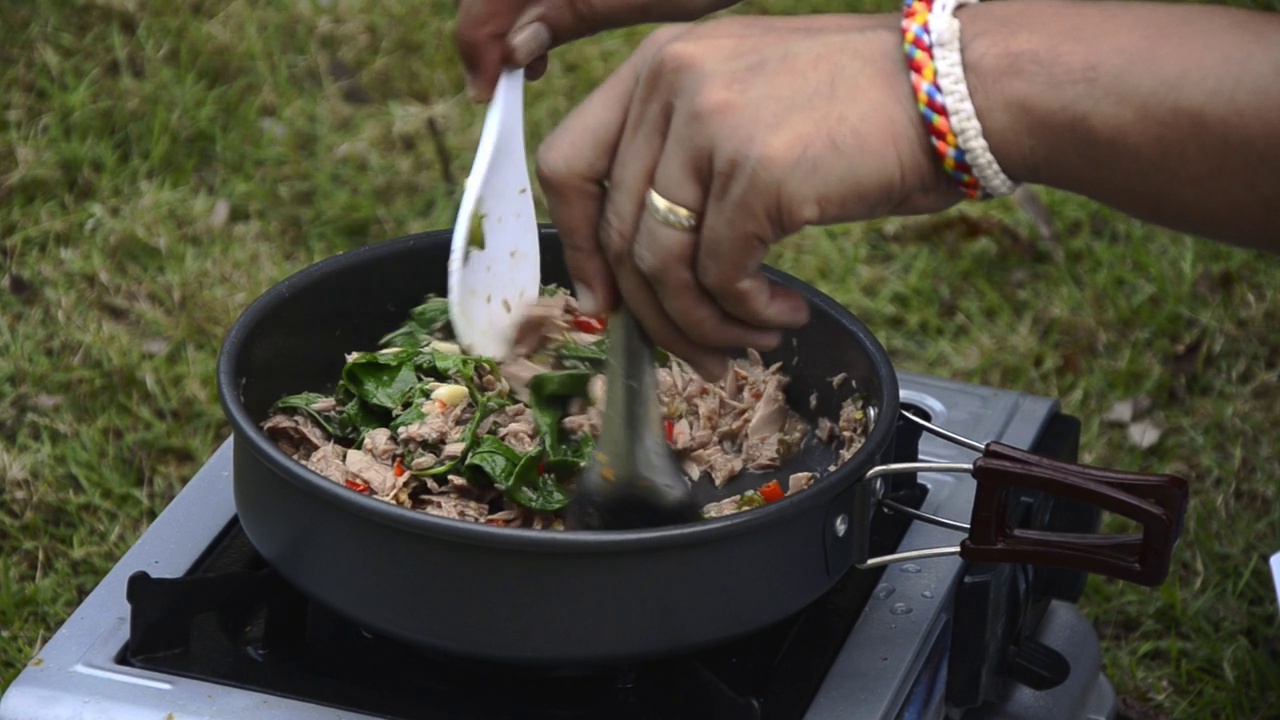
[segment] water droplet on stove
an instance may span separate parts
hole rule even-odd
[[[912,608],[904,603],[899,602],[890,607],[890,612],[892,615],[901,616],[909,614],[914,611]]]
[[[930,599],[934,597],[934,593],[930,590],[926,590],[921,593],[922,597]]]
[[[893,595],[896,589],[893,585],[885,583],[878,586],[874,592],[874,597],[880,600],[884,600]]]
[[[615,679],[615,687],[621,690],[625,690],[634,688],[636,684],[636,673],[633,671],[625,671],[620,673]]]
[[[900,571],[905,573],[914,574],[921,572],[921,567],[915,564],[910,563],[901,566]]]
[[[891,628],[889,629],[896,629],[897,627],[896,623],[891,623],[889,627]]]

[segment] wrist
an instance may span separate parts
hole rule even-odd
[[[1017,183],[1001,166],[986,138],[982,121],[975,107],[966,72],[968,64],[962,56],[960,8],[976,4],[979,0],[907,0],[904,6],[902,25],[903,43],[916,102],[935,155],[942,167],[964,196],[974,199],[1008,196],[1016,189]]]
[[[1035,123],[1029,121],[1029,109],[1022,104],[1034,97],[1038,62],[1033,46],[1025,42],[1025,19],[1020,19],[1021,3],[1003,2],[968,6],[959,13],[964,29],[961,41],[966,77],[973,105],[992,153],[1008,176],[1018,183],[1038,183],[1042,180]]]

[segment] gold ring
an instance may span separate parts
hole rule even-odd
[[[699,220],[697,213],[670,201],[658,194],[654,189],[650,188],[646,194],[646,206],[651,215],[659,222],[674,229],[686,231],[697,231]]]

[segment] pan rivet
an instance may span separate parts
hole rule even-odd
[[[841,514],[834,520],[834,529],[837,537],[843,537],[847,532],[849,525],[849,517],[845,514]]]

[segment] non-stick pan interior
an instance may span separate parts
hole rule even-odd
[[[353,251],[310,267],[279,286],[268,302],[258,301],[236,327],[241,336],[232,378],[245,408],[254,421],[264,420],[271,405],[283,395],[307,391],[330,392],[340,374],[347,352],[375,349],[379,339],[405,321],[409,310],[430,294],[445,295],[450,235],[446,230],[381,243]],[[801,288],[815,305],[812,322],[786,338],[779,348],[763,356],[768,363],[780,361],[792,379],[787,392],[789,404],[812,423],[819,414],[835,420],[843,401],[855,393],[863,394],[872,409],[895,411],[898,391],[893,371],[882,354],[879,360],[864,348],[878,345],[873,337],[829,299],[787,275],[773,272],[774,280]],[[784,477],[796,472],[825,468],[835,459],[835,449],[811,441],[772,476]],[[542,282],[570,286],[555,230],[542,229]],[[744,474],[718,491],[708,482],[698,483],[700,499],[707,501],[759,486],[766,475]],[[843,373],[849,379],[836,388],[830,380]]]

